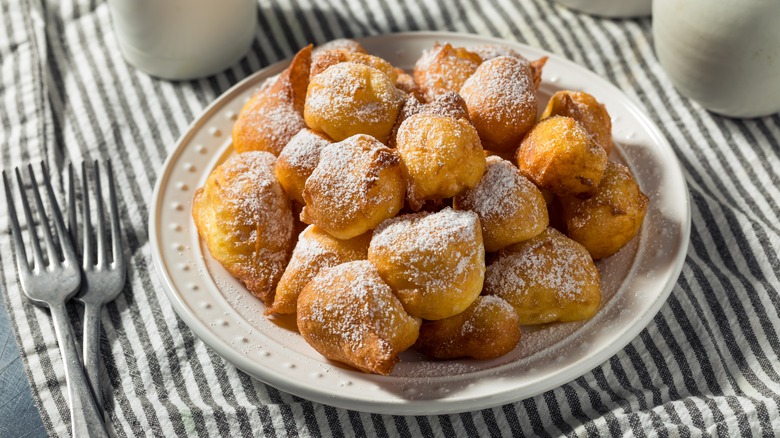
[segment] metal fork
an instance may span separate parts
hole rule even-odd
[[[105,231],[104,208],[99,165],[96,160],[93,167],[94,185],[94,194],[97,230],[93,230],[90,215],[90,202],[87,164],[82,162],[82,172],[81,176],[83,241],[82,248],[82,276],[81,293],[75,298],[84,304],[83,339],[83,358],[88,379],[93,389],[97,405],[102,407],[102,393],[100,385],[100,316],[103,305],[115,299],[122,290],[125,282],[126,270],[123,246],[111,162],[107,161],[107,174],[111,236],[110,254]],[[68,223],[73,242],[77,242],[76,201],[74,186],[74,170],[72,164],[69,168],[68,213]]]
[[[41,223],[40,227],[46,246],[46,260],[43,253],[20,170],[15,168],[16,177],[33,253],[32,264],[28,260],[7,174],[3,171],[3,179],[15,248],[17,253],[16,261],[23,292],[33,304],[49,308],[64,365],[72,426],[73,437],[91,436],[108,436],[102,417],[98,410],[83,371],[65,304],[79,289],[81,275],[76,254],[66,231],[45,166],[41,162],[41,168],[53,223],[54,232],[44,209],[40,192],[32,166],[28,166],[35,206]]]

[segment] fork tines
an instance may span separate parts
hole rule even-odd
[[[123,263],[121,234],[114,179],[111,162],[106,160],[104,172],[96,159],[92,166],[91,172],[85,161],[81,165],[81,189],[82,241],[81,250],[83,267],[86,269],[92,266],[108,266],[116,268]],[[70,164],[68,176],[69,181],[68,198],[68,226],[74,243],[78,242],[77,212],[75,190],[75,174],[74,165]],[[105,173],[105,178],[108,184],[108,212],[105,212],[102,186],[101,181],[101,173]],[[90,205],[90,179],[92,179],[95,206],[94,211],[95,224],[93,225],[91,213],[93,210]],[[109,252],[106,231],[106,221],[104,213],[107,213],[110,221],[111,247]]]
[[[46,269],[46,266],[64,264],[76,264],[77,260],[73,246],[66,232],[62,215],[54,194],[45,164],[41,162],[41,172],[49,206],[50,216],[53,220],[53,227],[49,224],[38,184],[31,164],[27,166],[30,182],[30,189],[25,189],[25,182],[19,167],[15,169],[18,190],[25,219],[27,224],[28,236],[33,252],[32,263],[28,260],[11,188],[11,183],[6,171],[2,172],[10,222],[15,247],[18,253],[17,264],[20,273],[33,273]],[[37,216],[39,220],[35,222],[27,191],[32,191]],[[38,228],[42,234],[46,249],[45,258],[41,245]]]

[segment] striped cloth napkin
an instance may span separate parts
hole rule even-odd
[[[318,0],[260,1],[259,26],[251,54],[226,72],[200,81],[170,82],[151,78],[124,63],[112,30],[107,3],[98,0],[0,1],[0,166],[5,169],[41,159],[57,172],[70,161],[112,158],[115,166],[124,231],[131,251],[129,281],[123,294],[103,312],[104,390],[109,427],[116,436],[421,436],[584,436],[599,435],[672,436],[770,436],[780,432],[780,260],[780,115],[750,120],[733,120],[714,115],[676,93],[653,54],[650,19],[611,20],[582,15],[545,0],[513,1]],[[204,345],[175,314],[151,268],[147,224],[151,194],[162,163],[180,135],[205,106],[240,79],[312,42],[319,43],[335,38],[418,30],[442,30],[475,33],[519,41],[563,56],[590,69],[615,84],[642,107],[663,131],[679,158],[690,189],[693,225],[690,249],[682,273],[666,304],[641,334],[611,359],[570,383],[530,399],[485,410],[454,415],[393,417],[336,409],[283,393],[242,373]],[[67,437],[69,422],[63,368],[48,312],[23,303],[15,270],[6,213],[0,216],[0,281],[35,401],[48,434]]]

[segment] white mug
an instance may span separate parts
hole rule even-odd
[[[243,57],[251,45],[255,35],[257,23],[257,0],[108,0],[115,32],[122,54],[128,62],[148,74],[167,79],[191,79],[208,76],[223,70]]]
[[[757,117],[780,112],[780,0],[653,0],[653,32],[656,55],[671,81],[682,94],[696,101],[710,111],[732,117]]]

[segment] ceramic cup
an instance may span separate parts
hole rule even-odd
[[[728,116],[748,118],[768,115],[780,111],[780,0],[653,0],[653,33],[656,55],[671,81],[682,94],[696,101],[710,111]]]
[[[223,70],[245,55],[254,40],[257,23],[257,0],[108,0],[114,28],[121,52],[128,62],[148,74],[167,79],[193,79],[208,76]]]
[[[559,3],[572,9],[594,15],[613,18],[626,18],[648,16],[651,14],[651,4],[652,0],[555,0]]]

